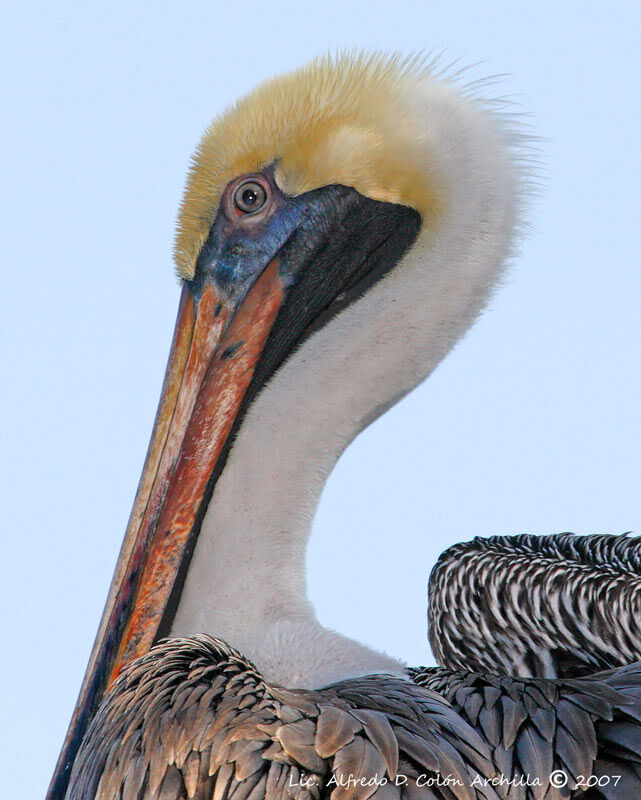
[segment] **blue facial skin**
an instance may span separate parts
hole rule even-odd
[[[300,240],[311,230],[315,231],[314,239],[333,222],[327,216],[328,196],[345,187],[330,187],[313,191],[297,197],[287,197],[275,187],[271,200],[274,209],[266,218],[254,224],[243,224],[243,220],[230,220],[224,210],[220,208],[197,260],[195,275],[191,285],[195,296],[199,297],[205,282],[213,282],[220,295],[238,307],[250,288],[265,268],[275,257],[279,257],[279,266],[284,287],[290,287],[305,264],[305,247],[298,248],[300,258],[286,257],[285,250],[290,250],[294,240]]]
[[[217,242],[217,252],[212,252],[213,278],[218,288],[222,294],[239,301],[267,265],[281,250],[300,223],[305,211],[300,203],[291,202],[279,209],[262,224],[255,229],[246,230],[238,230],[228,236],[221,236]]]

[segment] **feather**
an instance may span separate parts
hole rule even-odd
[[[171,766],[167,770],[162,782],[161,788],[158,796],[158,800],[180,800],[184,795],[185,789],[181,773],[175,766]]]
[[[388,776],[394,780],[398,767],[398,760],[399,756],[398,743],[391,726],[386,716],[380,712],[368,710],[355,710],[351,713],[362,723],[365,734],[384,759]]]
[[[222,642],[203,636],[166,641],[123,671],[94,717],[76,760],[68,800],[297,800],[320,800],[330,792],[333,800],[344,798],[471,800],[557,800],[568,795],[569,789],[556,789],[545,782],[553,769],[564,769],[574,781],[579,775],[621,775],[619,788],[610,782],[598,789],[606,800],[630,800],[634,791],[641,795],[641,664],[620,666],[594,675],[556,679],[483,674],[441,667],[411,670],[413,683],[381,674],[344,681],[316,692],[284,689],[264,683],[251,664]],[[493,789],[495,776],[539,778],[539,785]],[[453,776],[456,784],[430,787],[416,784],[420,772],[435,776]],[[403,788],[359,779],[402,774],[409,779]],[[357,780],[334,789],[328,784],[332,771]],[[555,548],[557,544],[520,539],[516,548]],[[481,781],[472,788],[474,775]]]
[[[322,758],[328,758],[332,756],[340,749],[352,741],[356,732],[360,730],[361,726],[354,717],[337,708],[329,706],[320,706],[321,712],[317,722],[315,740],[315,749]]]
[[[317,729],[312,720],[302,719],[281,726],[276,733],[276,737],[285,751],[292,760],[300,764],[306,769],[313,772],[323,771],[325,765],[314,746]]]

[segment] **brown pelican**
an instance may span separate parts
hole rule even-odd
[[[305,591],[305,544],[320,491],[339,454],[363,428],[427,376],[478,316],[513,250],[524,180],[518,137],[497,111],[417,63],[376,55],[324,59],[261,86],[212,123],[197,149],[180,214],[176,258],[183,287],[168,368],[143,474],[90,663],[49,795],[52,800],[215,798],[466,798],[632,798],[641,796],[641,663],[641,572],[641,540],[623,537],[496,537],[456,546],[443,554],[430,578],[430,639],[440,667],[413,669],[319,625]]]

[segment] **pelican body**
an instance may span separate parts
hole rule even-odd
[[[264,83],[211,124],[195,155],[179,217],[175,257],[183,290],[163,390],[140,484],[80,696],[48,795],[49,800],[131,800],[319,798],[559,799],[570,797],[628,800],[641,794],[641,541],[624,537],[496,537],[456,546],[443,554],[430,579],[430,638],[439,668],[414,668],[321,626],[305,593],[305,546],[322,487],[341,452],[362,429],[425,378],[478,317],[514,250],[527,178],[522,139],[502,114],[416,61],[364,55],[320,59],[297,71]]]

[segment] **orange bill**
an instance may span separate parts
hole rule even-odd
[[[149,651],[158,636],[181,567],[188,559],[188,549],[208,483],[227,440],[284,297],[278,259],[273,259],[253,284],[237,308],[207,281],[196,297],[189,282],[184,284],[169,360],[148,453],[109,595],[76,707],[48,797],[62,796],[56,786],[66,785],[76,749],[102,697],[124,666]]]

